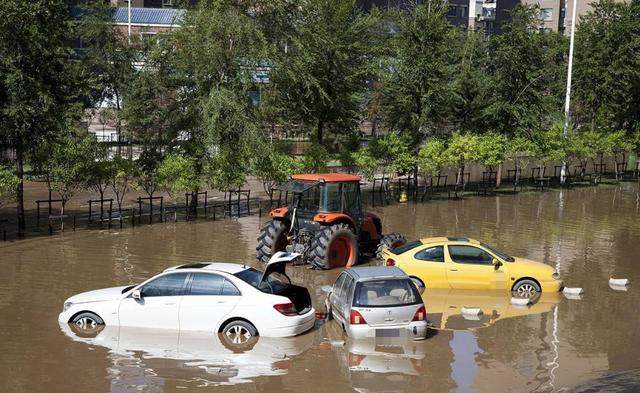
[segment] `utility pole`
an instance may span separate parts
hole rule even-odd
[[[131,44],[131,1],[133,0],[128,0],[128,43]]]
[[[570,43],[568,65],[567,83],[565,105],[565,114],[563,132],[563,138],[567,139],[570,117],[570,100],[571,90],[572,68],[573,61],[574,41],[576,18],[577,0],[573,0],[572,19],[571,24]],[[563,158],[560,180],[561,180],[561,184],[565,184],[567,175],[567,167],[566,158]]]

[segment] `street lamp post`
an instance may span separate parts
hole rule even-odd
[[[128,0],[128,43],[131,44],[131,1],[133,0]]]
[[[570,100],[571,90],[572,68],[573,61],[574,41],[576,18],[577,0],[573,0],[572,18],[571,23],[570,43],[568,65],[567,82],[565,104],[565,114],[563,130],[563,138],[568,138],[568,133],[570,117]],[[567,175],[567,167],[566,158],[563,158],[561,173],[561,184],[565,184]]]

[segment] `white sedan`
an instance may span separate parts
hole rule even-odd
[[[271,337],[286,337],[300,334],[312,328],[315,322],[315,314],[307,288],[293,285],[285,272],[286,264],[297,258],[299,254],[279,252],[272,257],[263,272],[241,264],[221,263],[196,263],[173,267],[138,285],[117,287],[90,291],[73,296],[66,300],[59,316],[59,322],[74,324],[78,327],[90,331],[101,325],[126,326],[194,331],[220,332],[236,341],[245,341],[256,335]]]

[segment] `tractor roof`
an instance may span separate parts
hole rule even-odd
[[[296,180],[305,181],[323,181],[328,183],[341,182],[360,182],[360,177],[355,175],[339,173],[319,173],[317,174],[298,174],[292,175],[292,179]]]

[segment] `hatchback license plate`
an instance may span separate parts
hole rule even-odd
[[[398,329],[376,329],[376,337],[399,337],[400,335],[400,330]]]

